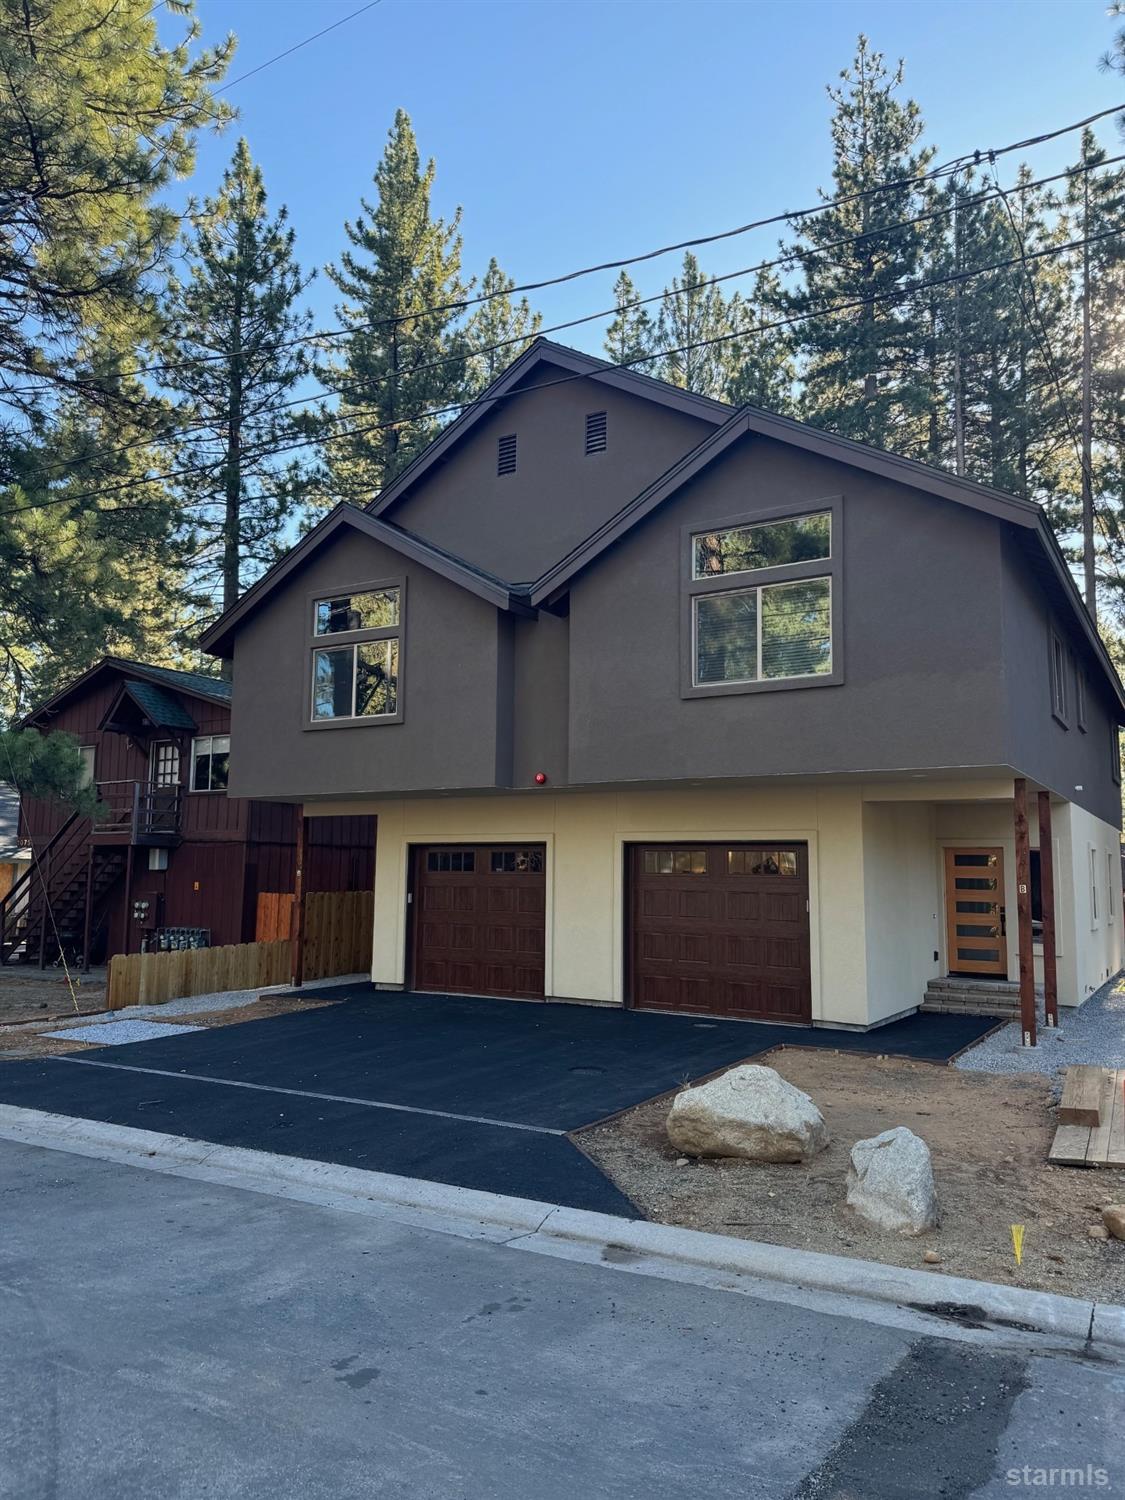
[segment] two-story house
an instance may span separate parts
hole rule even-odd
[[[70,733],[79,743],[90,781],[97,786],[100,807],[92,820],[54,802],[25,798],[21,808],[22,833],[35,858],[10,893],[0,890],[0,962],[57,962],[60,948],[88,964],[165,939],[215,946],[254,940],[259,893],[288,893],[294,890],[298,811],[291,805],[229,796],[231,685],[226,680],[108,656],[24,718],[24,727]],[[367,815],[316,820],[306,841],[304,881],[306,890],[370,889],[374,856],[374,823]]]
[[[1125,694],[1038,506],[754,408],[736,410],[540,339],[365,510],[340,504],[206,633],[204,647],[233,661],[231,790],[241,797],[299,802],[308,815],[368,814],[378,819],[373,980],[382,987],[605,1003],[668,1011],[868,1027],[918,1008],[932,983],[1015,985],[1022,938],[1028,971],[1040,890],[1039,811],[1050,829],[1059,1000],[1077,1005],[1122,966],[1118,728],[1125,719]]]

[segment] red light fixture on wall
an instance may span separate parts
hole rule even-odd
[[[534,779],[535,784],[541,786],[546,784],[548,779],[547,774],[541,770],[535,773]]]

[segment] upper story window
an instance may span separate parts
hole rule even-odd
[[[1075,665],[1075,716],[1078,729],[1084,733],[1087,731],[1087,684],[1085,672],[1080,664],[1076,660]]]
[[[399,583],[373,585],[312,600],[312,643],[309,692],[311,722],[315,725],[399,720],[400,716],[400,661],[403,585]]]
[[[1119,727],[1114,720],[1110,725],[1110,767],[1112,779],[1116,785],[1120,785],[1122,780],[1121,767],[1120,738]]]
[[[607,447],[607,412],[601,411],[587,414],[585,420],[585,454],[589,455],[606,451]]]
[[[82,769],[80,775],[80,784],[83,788],[93,783],[95,776],[96,746],[92,745],[84,745],[79,747],[79,752],[82,762]]]
[[[194,738],[192,742],[192,776],[191,791],[196,792],[225,791],[228,785],[230,749],[230,737],[214,735]]]
[[[516,473],[517,463],[517,437],[514,433],[498,437],[497,464],[497,474],[502,476]]]
[[[834,627],[834,585],[839,563],[839,509],[833,506],[802,515],[751,521],[689,532],[686,592],[687,660],[684,676],[685,695],[842,681]]]
[[[1052,630],[1050,636],[1050,673],[1052,714],[1063,727],[1069,728],[1067,681],[1067,667],[1068,655],[1062,639],[1056,631]]]

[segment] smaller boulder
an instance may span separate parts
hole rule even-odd
[[[1125,1240],[1125,1204],[1114,1204],[1104,1207],[1101,1211],[1104,1226],[1113,1237],[1119,1240]]]
[[[1092,1224],[1087,1227],[1087,1237],[1093,1240],[1106,1241],[1110,1238],[1110,1231],[1104,1223],[1102,1224]]]
[[[930,1153],[926,1143],[906,1127],[896,1127],[871,1138],[861,1140],[853,1147],[847,1181],[847,1203],[864,1218],[880,1229],[906,1234],[918,1234],[939,1224],[939,1212]]]
[[[739,1066],[704,1084],[683,1090],[674,1100],[666,1126],[672,1146],[692,1157],[734,1157],[765,1162],[784,1163],[805,1161],[828,1146],[829,1137],[822,1115],[809,1096],[782,1078],[774,1069],[753,1064]]]

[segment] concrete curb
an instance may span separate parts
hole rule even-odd
[[[668,1274],[672,1268],[745,1277],[810,1292],[864,1299],[944,1319],[963,1328],[985,1326],[1078,1341],[1089,1347],[1125,1349],[1125,1307],[740,1239],[639,1220],[631,1220],[493,1193],[247,1149],[0,1104],[0,1139],[56,1150],[388,1218],[464,1237],[490,1239],[545,1254],[565,1254],[568,1245],[605,1264],[652,1274]]]

